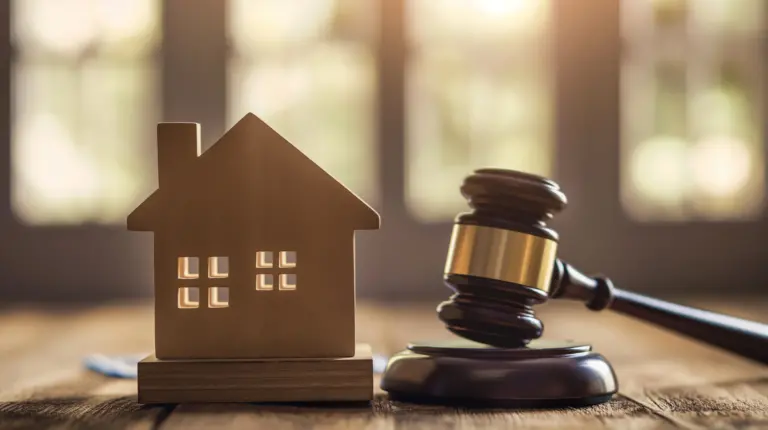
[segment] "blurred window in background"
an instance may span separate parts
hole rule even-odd
[[[621,196],[625,210],[635,219],[643,221],[737,220],[755,219],[762,211],[765,188],[765,150],[762,133],[764,75],[762,42],[765,34],[764,18],[766,0],[651,0],[621,2],[624,55],[622,74],[622,114],[623,118]]]
[[[14,212],[22,222],[34,225],[99,223],[103,224],[124,223],[125,217],[147,194],[156,183],[154,152],[154,130],[159,102],[157,80],[156,52],[160,35],[160,0],[12,0],[12,37],[14,48],[13,79],[12,205]]]
[[[550,54],[550,0],[406,0],[409,43],[406,98],[406,204],[415,216],[424,221],[446,221],[467,208],[456,187],[468,173],[478,167],[502,167],[551,176],[553,171],[551,63]]]
[[[229,39],[232,52],[228,68],[228,99],[227,128],[231,126],[248,112],[253,112],[349,188],[373,204],[378,201],[377,172],[377,156],[375,142],[375,114],[376,67],[374,47],[378,36],[376,5],[372,0],[230,0],[228,16]]]

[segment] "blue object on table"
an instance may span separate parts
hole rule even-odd
[[[146,354],[138,354],[118,356],[109,356],[101,354],[93,354],[85,358],[83,362],[85,367],[90,370],[109,377],[131,379],[137,378],[137,363],[148,355]],[[373,373],[380,374],[384,372],[388,360],[387,357],[379,354],[373,354]]]
[[[137,363],[148,355],[146,354],[138,354],[119,356],[108,356],[101,354],[93,354],[85,358],[83,363],[86,368],[92,371],[111,377],[118,378],[135,379],[137,376]]]
[[[388,357],[380,354],[373,354],[372,361],[373,359],[373,370],[374,374],[382,374],[386,368],[388,361]]]

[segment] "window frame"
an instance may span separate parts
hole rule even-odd
[[[261,250],[255,252],[254,271],[255,269],[255,291],[259,292],[268,291],[293,291],[297,290],[298,278],[297,270],[298,264],[298,251],[267,251]],[[272,254],[272,263],[268,266],[263,264],[262,257],[268,254]],[[287,263],[287,253],[294,253],[294,259],[293,263]],[[294,284],[286,284],[285,281],[289,275],[294,275]],[[270,280],[270,284],[265,283],[268,276]]]
[[[207,257],[207,279],[220,280],[224,280],[229,278],[230,273],[229,260],[228,256],[220,256],[211,256]],[[219,263],[224,259],[227,263],[227,272],[219,272]]]
[[[621,39],[619,2],[608,0],[594,0],[578,5],[574,2],[558,2],[558,71],[560,88],[557,102],[559,107],[558,129],[562,137],[559,148],[565,150],[569,142],[579,142],[579,155],[574,159],[568,159],[569,168],[582,176],[578,195],[568,192],[571,184],[563,180],[565,191],[573,205],[579,205],[576,222],[567,233],[556,227],[561,233],[560,255],[588,272],[601,272],[612,278],[618,287],[655,293],[721,291],[726,285],[730,291],[753,291],[768,280],[768,274],[761,262],[768,258],[768,250],[762,249],[757,238],[768,236],[768,217],[765,210],[755,221],[719,221],[693,220],[684,223],[636,222],[623,208],[620,198],[621,151],[620,86],[622,58],[626,48]],[[590,100],[589,116],[583,117],[584,100]],[[761,93],[764,104],[768,93],[764,85]],[[763,57],[762,66],[767,71],[768,61]],[[595,16],[603,17],[600,22],[588,19]],[[590,68],[583,68],[583,61],[589,61]]]
[[[207,287],[207,308],[212,309],[222,309],[229,308],[231,303],[231,293],[229,285],[213,285]],[[226,290],[227,294],[227,298],[226,302],[219,301],[219,292],[222,290]]]
[[[199,309],[201,299],[199,286],[196,285],[192,286],[184,286],[186,285],[177,287],[177,308],[182,310],[193,309]],[[191,301],[189,298],[189,293],[194,290],[196,290],[198,297],[196,302]]]
[[[685,83],[681,96],[684,101],[688,124],[684,124],[684,133],[680,136],[689,152],[701,142],[701,117],[692,108],[691,98],[718,81],[722,70],[736,70],[747,89],[762,89],[768,82],[765,78],[765,62],[763,56],[754,55],[764,49],[764,38],[750,31],[746,33],[727,31],[719,35],[718,30],[704,31],[704,24],[693,19],[695,3],[690,1],[683,20],[665,26],[659,31],[648,31],[653,21],[653,5],[642,3],[628,3],[625,10],[620,10],[620,32],[622,51],[619,59],[622,70],[621,79],[627,77],[627,64],[632,64],[631,70],[635,76],[646,78],[658,86],[659,70],[677,67]],[[684,190],[674,204],[676,214],[649,196],[630,197],[632,188],[630,166],[624,164],[621,179],[622,205],[629,216],[643,223],[667,224],[680,223],[742,223],[757,218],[768,209],[768,201],[763,197],[762,205],[748,206],[745,211],[734,213],[725,212],[717,214],[696,207],[694,195],[701,190],[692,189]],[[622,115],[622,142],[619,150],[622,164],[629,162],[632,157],[625,153],[638,149],[651,137],[661,135],[639,137],[631,133],[632,124],[630,115]],[[756,111],[750,111],[750,122],[761,124],[760,114],[765,118],[765,97],[757,95]],[[763,129],[757,132],[763,142],[759,152],[765,154],[768,150]],[[744,138],[745,150],[750,151],[754,141]],[[646,22],[629,20],[631,12]],[[765,171],[764,163],[758,163],[751,168]],[[622,82],[622,93],[630,87],[626,82]],[[768,185],[763,178],[761,188],[768,191]],[[766,34],[768,22],[763,24],[762,34]],[[622,100],[627,106],[638,100]],[[755,179],[749,178],[746,185],[754,185]],[[627,25],[628,31],[624,33],[622,25]],[[685,154],[686,161],[690,160],[691,154]],[[743,138],[729,133],[729,137]]]
[[[0,267],[8,268],[0,287],[0,294],[10,300],[63,301],[96,301],[134,297],[151,297],[153,292],[153,235],[127,231],[124,225],[26,226],[15,217],[10,206],[10,167],[12,62],[16,56],[11,46],[11,1],[0,2],[0,124],[0,235],[15,245],[13,252],[0,253]],[[161,42],[157,54],[163,66],[160,71],[161,121],[203,122],[202,137],[206,148],[224,133],[225,91],[225,64],[227,48],[225,36],[225,2],[217,0],[161,0]],[[46,270],[42,270],[32,261],[45,261]],[[83,270],[83,261],[89,265],[88,270]],[[197,22],[206,22],[206,26],[197,26]],[[188,46],[195,46],[193,53]]]

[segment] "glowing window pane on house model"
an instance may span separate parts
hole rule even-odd
[[[269,291],[273,290],[273,286],[274,282],[273,279],[273,275],[269,274],[258,274],[256,277],[256,290],[261,291]]]
[[[229,287],[211,287],[208,291],[208,308],[225,308],[229,306]]]
[[[178,279],[197,279],[199,276],[199,261],[198,257],[179,257],[178,260],[177,272]]]
[[[229,270],[229,257],[208,257],[208,278],[227,278]]]
[[[296,282],[297,276],[294,274],[281,274],[279,277],[279,290],[296,290]]]
[[[199,307],[199,289],[195,287],[183,287],[178,289],[178,308],[183,309],[191,309]]]
[[[273,253],[270,251],[258,251],[256,254],[256,268],[273,268]]]
[[[297,261],[297,253],[294,251],[280,251],[279,268],[295,268]]]

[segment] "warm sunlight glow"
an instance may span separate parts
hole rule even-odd
[[[332,0],[294,0],[290,1],[278,0],[230,0],[229,26],[235,45],[241,49],[275,49],[288,44],[305,41],[313,42],[324,32],[330,23],[335,11],[336,2]]]
[[[673,204],[680,201],[685,194],[687,177],[686,178],[687,142],[683,139],[670,136],[657,136],[638,145],[631,157],[630,169],[632,184],[637,191],[656,202],[663,204]]]
[[[750,153],[745,142],[730,136],[716,136],[704,140],[693,147],[690,160],[694,183],[703,194],[720,197],[730,196],[739,193],[748,183],[752,173],[752,169]]]
[[[22,0],[17,0],[14,4],[14,33],[22,44],[27,44],[66,56],[75,56],[83,54],[93,47],[100,48],[112,44],[133,41],[140,45],[128,47],[141,51],[148,43],[149,39],[157,33],[158,0]]]
[[[481,31],[495,33],[513,30],[533,30],[541,27],[546,18],[548,2],[542,0],[463,0],[470,9],[466,13],[462,13],[460,9],[454,10],[452,14],[461,22],[460,26],[468,25],[476,31]]]
[[[154,185],[155,169],[151,149],[157,101],[161,95],[155,84],[157,78],[155,54],[159,39],[161,0],[12,0],[11,11],[13,55],[12,61],[13,119],[11,151],[12,165],[11,184],[14,213],[26,224],[124,223],[126,215]]]
[[[25,0],[27,1],[14,3],[20,8],[18,12],[19,18],[15,25],[18,29],[18,32],[26,35],[49,49],[65,54],[76,54],[86,48],[92,41],[98,32],[97,23],[94,19],[90,0],[71,0],[67,1],[55,0]]]
[[[406,34],[413,49],[409,54],[407,69],[406,102],[405,203],[413,216],[423,222],[446,222],[467,207],[456,187],[467,174],[476,168],[489,166],[521,170],[546,176],[552,174],[553,149],[551,136],[552,124],[551,64],[549,32],[552,0],[407,0],[408,27]]]
[[[299,105],[312,89],[313,71],[306,67],[292,67],[279,64],[266,64],[259,68],[251,69],[241,84],[241,97],[246,108],[245,111],[249,111],[266,118],[289,111]]]
[[[28,122],[22,123],[17,131],[19,143],[16,147],[18,152],[14,158],[14,166],[20,184],[16,188],[15,199],[22,216],[32,220],[49,216],[51,207],[60,208],[61,218],[79,218],[87,211],[101,191],[97,164],[85,153],[76,149],[76,145],[71,135],[53,115],[39,115]]]
[[[621,113],[622,117],[621,197],[626,213],[641,222],[676,221],[740,221],[752,219],[764,213],[765,165],[764,98],[765,74],[761,71],[762,45],[753,41],[763,38],[766,0],[631,0],[621,1],[622,67]]]
[[[538,0],[473,0],[473,3],[477,9],[485,13],[502,17],[514,17],[515,15],[522,16],[530,14],[540,7],[539,4],[542,2]]]
[[[131,0],[130,2],[123,0],[99,0],[96,9],[98,15],[99,23],[104,38],[108,41],[121,41],[129,39],[145,37],[151,33],[153,24],[153,16],[155,12],[154,8],[156,3],[154,0]]]
[[[408,20],[412,27],[409,31],[409,36],[417,45],[438,43],[459,46],[466,43],[481,43],[485,46],[493,46],[503,40],[507,43],[525,43],[520,37],[536,37],[545,33],[551,12],[552,0],[408,0],[406,4]]]

